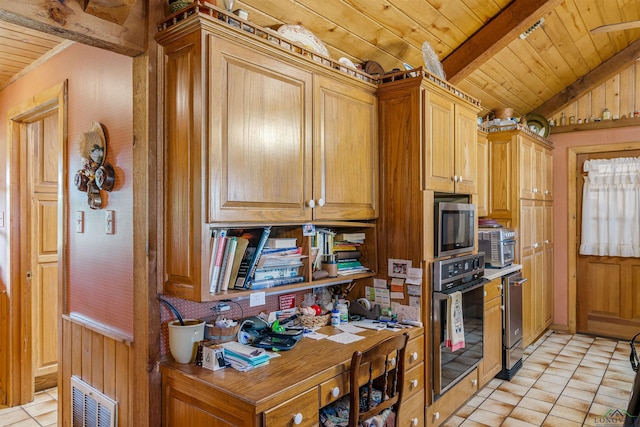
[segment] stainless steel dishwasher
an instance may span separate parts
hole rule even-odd
[[[528,280],[522,277],[522,273],[518,271],[503,277],[502,280],[503,342],[503,358],[502,369],[496,376],[502,379],[510,380],[522,366],[522,358],[524,350],[522,347],[522,285]]]

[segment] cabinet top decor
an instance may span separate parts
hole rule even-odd
[[[232,12],[221,9],[203,0],[195,0],[191,5],[172,14],[160,22],[157,27],[159,33],[156,39],[162,34],[182,23],[191,22],[197,22],[198,18],[203,22],[219,25],[229,30],[234,31],[247,37],[260,40],[262,42],[267,41],[280,48],[299,55],[309,60],[346,74],[368,83],[377,83],[376,77],[356,68],[348,66],[338,61],[316,52],[310,48],[294,42],[286,38],[281,34],[269,28],[261,27],[236,15]]]

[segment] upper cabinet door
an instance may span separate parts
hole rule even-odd
[[[312,193],[311,181],[312,161],[312,75],[283,61],[241,45],[209,35],[208,89],[210,110],[208,123],[209,141],[208,172],[210,204],[207,222],[222,221],[305,221],[311,219],[311,210],[307,205]]]
[[[424,188],[436,191],[454,192],[454,131],[454,112],[455,104],[450,98],[428,91],[424,91],[425,96],[424,115],[425,113],[424,128],[425,149],[424,162],[425,179]]]
[[[317,74],[314,78],[314,98],[313,203],[314,219],[329,220],[375,219],[378,214],[378,154],[377,99],[375,95],[375,88],[340,82]]]
[[[472,194],[477,192],[477,131],[478,133],[477,114],[472,110],[459,105],[456,108],[455,158],[454,179],[456,193]]]

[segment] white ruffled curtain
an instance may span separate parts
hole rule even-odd
[[[636,158],[625,158],[594,160],[584,161],[584,171],[589,173],[585,180],[583,191],[582,222],[582,239],[580,247],[580,254],[587,255],[629,257],[640,257],[640,157]]]

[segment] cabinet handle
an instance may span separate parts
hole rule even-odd
[[[505,310],[505,306],[503,305],[501,305],[500,308],[503,312]]]
[[[331,391],[331,393],[332,397],[336,398],[337,397],[340,395],[340,388],[338,387],[334,387]]]
[[[418,381],[417,379],[413,379],[412,381],[411,379],[410,385],[411,383],[412,387],[416,388],[418,385]]]
[[[325,204],[325,200],[323,198],[319,198],[321,199],[318,199],[318,205],[319,207],[323,207]]]
[[[548,245],[550,242],[548,239],[543,242]]]
[[[534,249],[539,247],[539,244],[537,243],[535,243],[532,245]]]
[[[456,175],[454,175],[453,180],[454,182],[458,182],[458,176]]]
[[[471,379],[473,380],[471,382],[472,386],[476,387],[477,385],[477,379]]]
[[[533,193],[538,193],[538,189],[534,187],[532,190]]]
[[[544,195],[548,195],[551,193],[547,190],[545,190],[544,193]]]
[[[419,356],[417,352],[414,352],[411,354],[410,361],[415,362],[413,361],[417,361]]]
[[[487,293],[485,290],[484,292],[484,297],[488,296],[487,295]]]
[[[501,283],[499,286],[498,284],[498,289],[501,290],[503,289],[503,285]]]
[[[417,426],[419,421],[418,418],[413,418],[411,421],[411,425],[416,426]]]
[[[296,425],[298,425],[302,423],[303,417],[301,413],[298,413],[294,415],[293,419],[293,423]]]
[[[435,420],[439,420],[440,416],[440,413],[439,412],[435,412],[434,414],[434,418]]]
[[[315,201],[312,199],[308,201],[307,206],[310,208],[314,208],[315,206]]]

